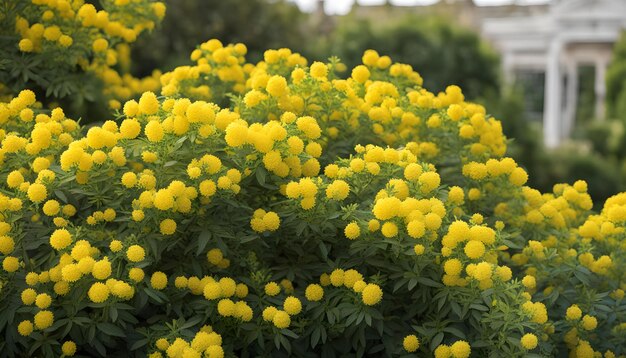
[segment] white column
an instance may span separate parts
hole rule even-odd
[[[574,58],[568,62],[567,68],[567,79],[565,100],[566,99],[565,109],[563,117],[564,121],[562,131],[562,138],[569,138],[573,129],[575,123],[578,91],[578,65]]]
[[[595,70],[595,116],[597,120],[604,120],[606,113],[605,105],[606,87],[606,75],[607,63],[609,62],[604,59],[600,59],[596,61]]]
[[[555,38],[550,45],[548,53],[545,78],[545,95],[544,110],[543,127],[544,143],[546,147],[553,148],[559,145],[560,139],[561,104],[562,88],[560,65],[560,57],[562,46],[560,39]]]

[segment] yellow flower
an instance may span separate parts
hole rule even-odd
[[[154,273],[153,274],[150,281],[151,287],[157,290],[161,290],[165,288],[167,285],[168,280],[166,275],[162,272],[158,271]]]
[[[373,211],[374,216],[379,220],[388,220],[394,217],[398,214],[398,211],[401,206],[401,202],[398,198],[394,197],[390,197],[388,198],[383,198],[378,200],[374,206]]]
[[[64,342],[61,348],[62,349],[62,353],[66,356],[74,356],[74,355],[76,352],[77,348],[76,344],[72,341],[68,341]]]
[[[10,172],[6,179],[7,185],[11,188],[15,188],[19,186],[24,182],[24,178],[23,176],[19,171],[15,170],[15,171]]]
[[[88,291],[88,296],[91,301],[95,303],[101,303],[107,300],[109,296],[109,288],[104,284],[100,282],[95,282],[97,283],[92,284],[89,290]]]
[[[269,296],[275,296],[279,294],[280,292],[280,286],[275,282],[270,282],[266,284],[264,288],[265,294],[267,294]]]
[[[361,65],[357,65],[352,71],[351,76],[356,82],[360,83],[364,83],[368,80],[370,76],[370,71],[366,68],[368,67]]]
[[[480,241],[469,241],[465,246],[464,251],[468,258],[473,259],[477,259],[483,256],[485,252],[485,245]]]
[[[434,172],[425,172],[420,175],[418,179],[421,186],[421,192],[428,193],[437,188],[440,184],[441,179],[438,173]]]
[[[48,195],[46,187],[42,184],[36,183],[29,185],[27,193],[30,200],[35,203],[39,203],[43,201],[47,196]]]
[[[357,223],[355,222],[351,222],[345,227],[344,232],[344,233],[347,238],[352,240],[358,238],[360,235],[360,229]]]
[[[313,302],[319,301],[323,298],[324,294],[324,292],[323,287],[317,284],[311,284],[309,285],[308,285],[305,291],[305,297],[310,301],[315,301]]]
[[[158,142],[163,139],[164,135],[164,131],[162,126],[161,123],[156,120],[152,120],[145,126],[144,131],[146,135],[146,136],[150,142]]]
[[[20,51],[25,52],[32,52],[34,48],[33,42],[29,39],[21,39],[18,45]]]
[[[282,329],[289,327],[291,320],[289,314],[286,312],[281,310],[277,310],[274,314],[272,318],[272,321],[275,327]]]
[[[50,237],[50,244],[53,248],[57,250],[61,250],[65,248],[70,245],[72,241],[72,237],[68,230],[64,229],[56,229]]]
[[[531,350],[537,347],[538,341],[538,340],[537,336],[531,333],[526,333],[520,340],[520,342],[523,348],[527,350]]]
[[[105,51],[108,47],[108,42],[106,39],[100,38],[94,41],[92,45],[92,48],[94,52],[101,52]]]
[[[276,75],[271,77],[268,81],[266,86],[266,90],[271,96],[275,97],[279,97],[283,96],[288,93],[287,82],[285,78],[281,76]]]
[[[171,235],[175,233],[177,226],[176,222],[174,220],[170,219],[165,219],[161,221],[160,226],[160,230],[161,234],[166,235]]]
[[[41,330],[45,329],[49,327],[53,324],[54,320],[54,316],[52,312],[47,310],[43,310],[35,314],[34,319],[34,323],[36,328]]]
[[[467,358],[470,356],[471,350],[469,343],[465,341],[460,340],[462,341],[457,341],[450,346],[450,351],[452,355],[452,357],[457,358]]]
[[[392,222],[385,222],[382,227],[381,229],[382,235],[388,238],[389,238],[397,236],[398,232],[398,228],[396,224]]]
[[[295,315],[301,312],[302,308],[302,305],[299,299],[293,296],[289,296],[284,300],[283,307],[284,311],[288,313],[290,315]]]
[[[129,277],[132,281],[139,282],[143,280],[145,275],[144,271],[140,268],[131,268],[129,271]]]
[[[20,322],[18,326],[18,331],[20,335],[25,336],[29,336],[33,331],[33,324],[32,322],[28,320],[23,320],[25,321]]]
[[[404,338],[403,342],[403,346],[406,351],[410,353],[414,352],[418,349],[420,344],[419,340],[416,335],[409,335]]]
[[[94,278],[101,280],[107,279],[111,274],[112,271],[111,264],[108,260],[109,259],[105,257],[105,258],[94,263],[92,270],[92,274]]]
[[[262,219],[265,228],[270,231],[274,231],[278,229],[280,224],[280,219],[278,215],[274,212],[269,211],[265,214]]]
[[[375,305],[381,301],[383,294],[383,292],[379,286],[375,284],[367,284],[361,293],[362,297],[363,303],[369,306]]]
[[[221,250],[216,248],[212,249],[207,252],[207,259],[211,264],[216,265],[220,263],[223,259],[223,254]]]
[[[526,288],[531,289],[532,289],[536,287],[536,281],[535,277],[530,275],[525,275],[522,280],[522,283]]]
[[[134,262],[139,262],[145,259],[145,251],[141,246],[137,245],[132,245],[127,249],[126,254],[127,257],[129,261]]]
[[[590,331],[590,330],[594,330],[597,326],[598,323],[596,318],[592,316],[586,315],[585,314],[582,318],[582,325],[584,329]]]
[[[582,315],[582,311],[581,310],[577,305],[573,304],[566,311],[566,319],[569,320],[576,320],[580,319]]]
[[[328,73],[328,68],[326,64],[319,62],[316,61],[311,65],[310,69],[310,73],[312,77],[318,79],[325,79]]]

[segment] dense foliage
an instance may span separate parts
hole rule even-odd
[[[624,32],[619,40],[615,45],[613,53],[613,59],[607,73],[607,94],[608,114],[609,118],[618,118],[626,121],[626,37],[626,32]]]
[[[549,194],[527,187],[528,173],[509,157],[501,123],[480,105],[466,100],[460,87],[452,85],[439,92],[429,92],[415,69],[369,49],[344,80],[335,72],[346,67],[336,59],[313,63],[286,48],[266,51],[261,62],[248,63],[246,45],[209,40],[191,52],[191,63],[161,75],[155,89],[123,103],[103,125],[83,128],[60,108],[47,109],[28,88],[0,104],[0,356],[135,356],[139,357],[310,356],[340,356],[531,357],[535,356],[612,357],[626,355],[626,253],[626,193],[614,195],[596,212],[584,181],[556,185]],[[78,14],[87,5],[72,2]]]
[[[248,50],[248,57],[259,60],[267,48],[276,48],[287,47],[301,51],[314,48],[315,32],[311,26],[309,16],[299,11],[295,3],[288,3],[284,1],[250,0],[167,0],[168,13],[158,28],[149,36],[141,38],[133,49],[132,53],[134,72],[148,74],[154,69],[172,68],[187,61],[187,55],[201,42],[205,41],[208,36],[220,39],[225,42],[234,43],[239,42],[246,43]]]
[[[165,7],[163,3],[146,0],[137,1],[123,0],[104,0],[92,3],[83,1],[19,0],[2,0],[0,4],[0,95],[15,94],[24,88],[29,88],[37,93],[41,102],[45,104],[63,102],[69,113],[82,115],[89,114],[101,116],[108,107],[119,108],[120,102],[131,98],[141,92],[158,88],[158,73],[143,79],[134,78],[129,74],[130,58],[130,46],[142,32],[152,29],[165,14]]]

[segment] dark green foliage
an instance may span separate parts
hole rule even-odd
[[[307,24],[308,17],[299,11],[296,5],[285,1],[251,0],[166,0],[167,12],[160,29],[154,31],[152,35],[139,41],[133,48],[133,64],[135,73],[146,75],[156,68],[166,70],[188,62],[188,55],[199,44],[215,37],[224,43],[245,43],[248,48],[247,58],[253,61],[261,59],[263,51],[267,49],[288,47],[297,52],[309,46],[311,36]]]

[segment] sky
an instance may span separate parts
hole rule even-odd
[[[343,15],[349,12],[355,0],[327,0],[325,4],[325,12],[332,15]],[[532,4],[549,2],[549,0],[474,0],[477,5],[484,6],[510,4],[514,2],[521,4]],[[391,4],[403,6],[418,5],[429,5],[437,2],[440,0],[390,0]],[[296,2],[303,11],[309,12],[315,10],[318,0],[290,0]],[[376,5],[383,4],[385,0],[358,0],[358,3],[362,5]]]

